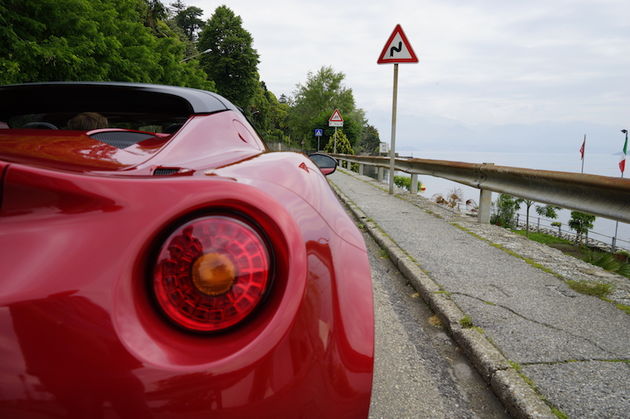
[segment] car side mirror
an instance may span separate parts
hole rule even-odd
[[[334,173],[337,167],[337,160],[325,154],[319,153],[313,153],[308,156],[313,162],[320,170],[326,176]]]

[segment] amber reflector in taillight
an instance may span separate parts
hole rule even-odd
[[[159,251],[153,277],[153,288],[158,304],[170,319],[178,325],[187,329],[200,332],[210,332],[226,329],[245,319],[261,302],[270,283],[270,256],[264,241],[258,233],[249,225],[239,220],[225,216],[209,216],[191,221],[181,226],[168,237]]]

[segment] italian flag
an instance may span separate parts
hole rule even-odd
[[[620,162],[619,163],[619,167],[622,174],[623,175],[625,168],[626,159],[628,144],[628,136],[626,132],[626,136],[622,152],[622,158]]]

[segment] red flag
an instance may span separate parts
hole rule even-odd
[[[585,137],[583,141],[583,142],[580,148],[581,160],[584,160],[585,146]]]
[[[624,173],[626,160],[625,158],[623,159],[619,162],[619,167],[622,174]]]

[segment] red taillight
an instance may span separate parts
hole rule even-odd
[[[270,256],[264,241],[258,233],[249,225],[239,220],[225,216],[209,216],[191,221],[181,226],[168,237],[159,252],[153,274],[153,288],[158,304],[170,319],[178,325],[190,330],[201,332],[208,332],[226,329],[238,323],[250,314],[261,302],[270,283]]]

